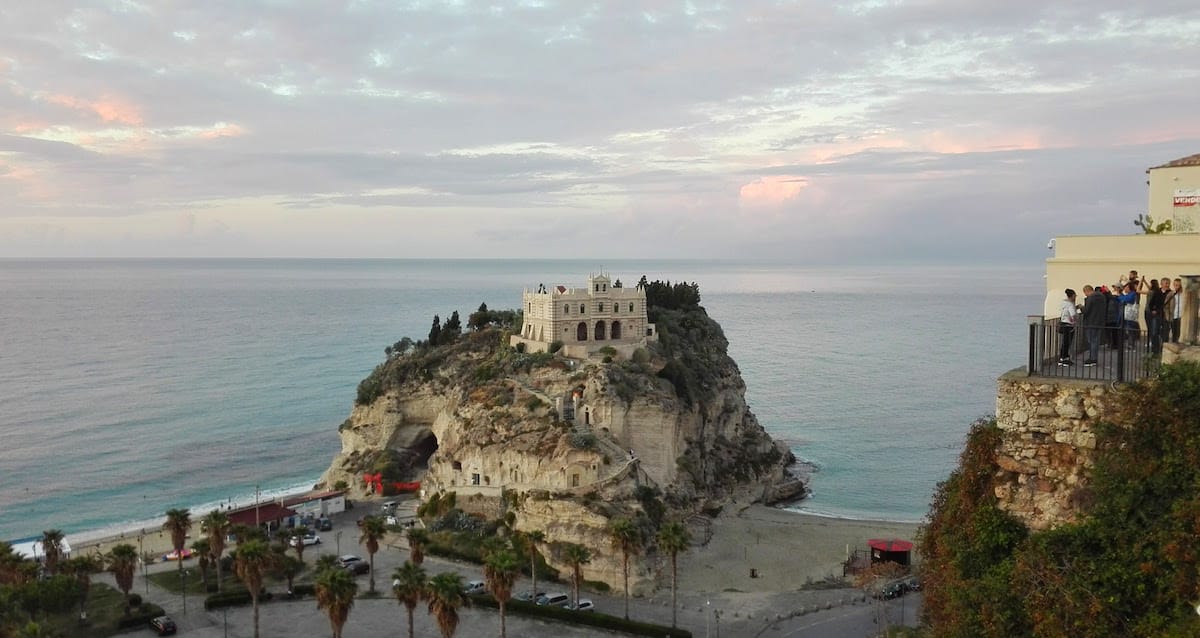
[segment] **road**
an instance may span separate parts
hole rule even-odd
[[[678,624],[697,636],[737,638],[757,637],[805,638],[879,635],[878,614],[884,608],[892,624],[903,617],[914,625],[920,598],[915,594],[883,604],[868,600],[856,589],[761,593],[721,592],[679,592]],[[252,637],[251,612],[249,606],[206,612],[195,596],[187,601],[188,614],[182,614],[182,598],[151,585],[149,599],[163,606],[179,623],[180,635],[198,638]],[[330,631],[326,616],[318,610],[312,598],[295,601],[274,601],[260,606],[261,636],[325,635]],[[401,634],[406,623],[404,610],[390,595],[376,599],[358,598],[345,628],[345,638]],[[334,530],[320,533],[322,544],[308,547],[304,559],[311,564],[319,554],[367,554],[359,543],[358,517],[376,513],[379,504],[367,502],[334,518]],[[508,635],[535,638],[581,638],[622,635],[590,628],[553,623],[509,615]],[[392,571],[409,557],[404,535],[390,535],[375,557],[376,590],[388,593]],[[649,598],[630,599],[630,617],[666,625],[671,625],[670,589]],[[498,614],[492,609],[463,609],[459,636],[498,635]],[[432,575],[444,571],[456,571],[466,580],[483,579],[479,566],[426,557],[425,570]],[[624,606],[622,596],[587,593],[600,612],[621,616]],[[422,604],[414,613],[416,636],[440,636]],[[356,576],[362,592],[368,588],[368,575]],[[174,564],[160,563],[151,567],[152,572],[174,568]],[[564,583],[538,588],[570,590]],[[525,590],[530,581],[522,578],[515,590]],[[138,581],[133,591],[141,593],[145,585]],[[411,501],[401,501],[401,509],[411,506]]]

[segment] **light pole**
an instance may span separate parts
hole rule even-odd
[[[183,605],[183,614],[186,615],[187,613],[186,600],[186,576],[187,570],[180,569],[181,582],[181,586]],[[177,560],[182,560],[181,555]]]
[[[146,556],[143,550],[143,546],[144,528],[138,537],[139,559],[141,564],[143,579],[147,597],[149,596],[149,587],[147,569],[147,563]]]
[[[706,623],[705,634],[705,638],[710,638],[710,626],[711,606],[711,602],[710,600],[706,602],[705,619]]]
[[[259,504],[260,490],[259,485],[256,484],[255,499],[255,522],[256,528],[260,525],[259,516]]]
[[[340,539],[343,532],[339,530],[335,532],[335,538],[336,552],[339,557],[340,555]]]

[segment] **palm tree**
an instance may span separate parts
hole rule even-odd
[[[592,555],[590,550],[584,546],[574,543],[564,543],[562,550],[562,558],[572,569],[572,590],[574,603],[578,606],[579,596],[579,590],[582,579],[581,566],[591,562]]]
[[[426,594],[429,613],[433,615],[440,630],[443,638],[452,638],[457,628],[459,620],[457,610],[466,602],[462,592],[464,584],[461,576],[453,572],[443,572],[433,577],[428,584]]]
[[[90,577],[103,570],[103,562],[97,555],[84,555],[67,559],[61,563],[64,571],[69,574],[73,575],[81,587],[80,610],[80,619],[85,618],[87,601],[90,589]]]
[[[676,627],[677,615],[677,586],[678,582],[677,569],[677,556],[679,552],[684,551],[689,547],[691,540],[691,535],[685,526],[678,522],[669,522],[661,528],[658,535],[659,548],[670,555],[672,572],[672,627]]]
[[[230,531],[231,524],[226,514],[218,510],[213,510],[203,517],[202,523],[207,535],[211,557],[216,566],[218,592],[223,591],[223,581],[221,560],[224,552],[226,539]]]
[[[283,553],[277,555],[273,571],[278,576],[286,580],[288,593],[291,595],[293,591],[294,579],[304,570],[304,564],[300,559]]]
[[[539,530],[532,530],[527,532],[521,532],[517,534],[518,541],[529,556],[531,571],[531,592],[534,598],[537,594],[537,578],[536,578],[538,549],[537,544],[545,541],[545,536],[543,532]]]
[[[365,544],[369,557],[370,568],[369,581],[369,589],[370,593],[375,593],[375,573],[373,559],[379,548],[379,542],[387,533],[387,527],[383,518],[378,516],[368,516],[363,519],[361,528],[362,532],[359,542]]]
[[[295,550],[298,559],[303,563],[303,553],[306,547],[304,542],[304,538],[309,535],[310,531],[305,525],[293,527],[288,534],[288,540],[292,545]]]
[[[313,565],[314,573],[319,573],[328,569],[340,568],[338,557],[332,554],[321,554]]]
[[[205,538],[201,538],[192,543],[191,548],[198,560],[198,566],[201,570],[203,586],[206,593],[209,591],[209,586],[208,571],[212,564],[210,542]]]
[[[423,563],[424,555],[424,551],[429,541],[429,536],[427,531],[420,528],[413,527],[408,530],[407,535],[410,551],[410,559],[414,564],[419,566]]]
[[[118,544],[111,549],[107,556],[107,568],[113,575],[118,587],[125,596],[125,616],[129,616],[131,612],[129,594],[133,586],[134,576],[139,558],[135,547],[130,544]]]
[[[631,554],[640,552],[643,542],[642,530],[628,518],[617,518],[610,523],[609,532],[613,547],[620,550],[623,556],[624,598],[624,619],[629,620],[629,588],[628,579],[629,559]]]
[[[176,553],[180,582],[184,583],[183,560],[182,553],[184,549],[188,532],[191,524],[190,512],[187,508],[177,509],[169,509],[166,513],[167,519],[163,526],[170,534],[173,547]]]
[[[485,561],[484,574],[488,589],[499,604],[501,625],[500,638],[506,638],[506,606],[512,595],[512,590],[520,572],[520,563],[517,557],[511,550],[501,550],[491,554]]]
[[[18,554],[9,543],[0,540],[0,584],[13,584],[18,585],[24,583],[26,579],[24,573],[30,564],[24,557]]]
[[[238,548],[234,551],[235,567],[236,574],[246,587],[252,597],[254,637],[259,637],[259,597],[262,590],[264,575],[270,568],[275,558],[269,547],[264,541],[254,539],[240,543]]]
[[[427,574],[420,566],[410,561],[406,561],[403,566],[397,568],[393,574],[392,590],[399,603],[405,606],[407,612],[408,628],[408,638],[414,638],[413,617],[414,611],[417,604],[425,594],[427,582]]]
[[[43,537],[41,542],[44,560],[44,565],[47,572],[52,575],[58,573],[58,567],[60,562],[63,558],[63,544],[65,539],[62,531],[57,529],[51,529],[43,531]]]
[[[318,608],[325,610],[329,617],[333,633],[333,638],[341,638],[343,627],[353,606],[358,587],[353,575],[349,571],[340,569],[325,570],[316,576],[315,585]]]

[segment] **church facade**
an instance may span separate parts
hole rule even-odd
[[[540,285],[534,290],[525,289],[522,298],[523,320],[521,334],[511,336],[510,345],[524,344],[525,352],[546,352],[555,341],[562,343],[560,353],[573,358],[584,358],[606,346],[627,357],[637,347],[657,338],[654,325],[648,322],[645,291],[639,287],[625,288],[619,279],[614,282],[606,272],[588,275],[586,287],[570,288],[560,285],[550,288]]]

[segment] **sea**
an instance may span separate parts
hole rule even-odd
[[[720,323],[747,385],[747,401],[765,429],[813,468],[811,497],[790,507],[831,517],[918,521],[925,517],[934,488],[953,469],[971,422],[994,412],[996,377],[1023,364],[1027,347],[1025,315],[1038,312],[1045,296],[1041,265],[879,265],[814,266],[769,262],[617,260],[295,260],[271,259],[0,260],[0,539],[17,539],[57,527],[73,540],[159,526],[166,509],[184,507],[201,514],[224,504],[242,504],[310,488],[340,448],[337,428],[350,414],[357,383],[384,359],[384,347],[402,338],[425,339],[435,313],[445,320],[456,309],[464,319],[483,302],[493,309],[520,307],[522,289],[554,285],[583,286],[589,273],[603,271],[631,286],[641,278],[698,283],[704,308]]]

